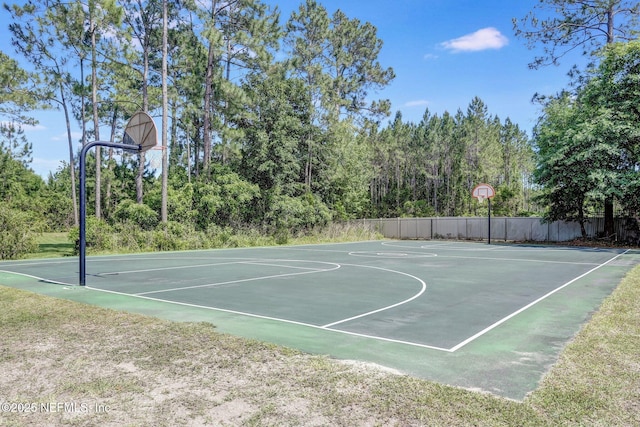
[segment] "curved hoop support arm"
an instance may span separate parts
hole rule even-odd
[[[143,147],[138,144],[134,145],[107,141],[94,141],[83,146],[80,155],[80,179],[79,224],[79,286],[85,286],[86,282],[86,155],[89,150],[96,146],[102,146],[120,149],[127,151],[138,152],[142,151]]]

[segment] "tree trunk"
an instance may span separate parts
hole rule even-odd
[[[97,60],[96,31],[95,24],[91,23],[91,28],[92,65],[92,97],[93,111],[94,133],[95,141],[100,141],[99,126],[98,104],[97,93],[98,88],[97,77]],[[95,151],[95,163],[96,167],[95,174],[95,215],[99,220],[101,217],[101,153],[100,146],[96,146]]]
[[[208,179],[211,157],[211,144],[212,118],[211,118],[213,99],[213,95],[212,91],[213,87],[215,62],[215,47],[210,39],[209,44],[207,62],[205,76],[205,89],[204,100],[203,123],[203,172]],[[215,26],[217,0],[211,0],[211,27]]]
[[[113,160],[114,150],[113,148],[109,148],[108,153],[108,171],[109,169],[108,177],[106,181],[105,200],[106,214],[108,218],[111,212],[112,213],[115,206],[111,199],[112,195],[112,186],[113,170],[114,168],[112,160]],[[117,129],[117,123],[118,109],[116,104],[114,107],[112,118],[110,137],[110,142],[115,142],[115,137]]]
[[[138,152],[138,160],[139,160],[135,183],[136,183],[136,201],[139,205],[143,203],[144,191],[143,179],[145,170],[146,157],[144,152]],[[144,112],[149,112],[148,89],[149,59],[149,52],[146,46],[143,52],[143,67],[142,90],[142,108]]]
[[[610,196],[605,200],[604,213],[604,237],[610,237],[615,234],[614,219],[614,211],[613,200]]]
[[[312,176],[312,162],[313,152],[312,154],[313,149],[312,138],[309,136],[307,139],[307,158],[305,168],[305,184],[307,188],[307,191],[311,192]]]
[[[609,196],[605,199],[604,212],[604,233],[606,238],[614,234],[614,220],[613,197]],[[615,42],[614,35],[614,19],[615,13],[614,6],[614,2],[611,2],[607,14],[608,21],[607,22],[607,44],[611,44]]]
[[[66,124],[68,142],[69,152],[69,164],[71,184],[71,192],[73,208],[74,224],[77,227],[79,223],[78,214],[78,206],[76,194],[75,168],[74,161],[74,154],[73,141],[71,133],[71,128],[68,108],[62,83],[60,83],[60,90],[62,105],[64,112]]]
[[[167,78],[168,34],[167,11],[167,0],[163,0],[163,29],[162,52],[162,148],[162,174],[161,203],[161,221],[166,224],[168,220],[167,206],[168,190],[168,168],[167,147],[168,143],[167,139],[168,123],[168,101]]]

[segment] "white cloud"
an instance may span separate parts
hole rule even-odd
[[[434,54],[425,54],[424,57],[425,60],[433,60],[438,59],[438,56]]]
[[[41,131],[46,130],[48,129],[44,126],[39,124],[35,125],[24,125],[23,128],[26,131]]]
[[[410,101],[404,104],[405,107],[414,107],[425,106],[429,104],[429,101],[425,100],[416,100],[414,101]]]
[[[46,130],[46,127],[43,126],[38,124],[39,125],[29,125],[6,121],[0,121],[0,125],[8,126],[11,125],[15,125],[22,128],[25,132],[32,131],[37,131]]]
[[[50,172],[55,172],[58,168],[62,166],[64,160],[58,159],[45,159],[37,157],[34,157],[32,162],[30,166],[33,171],[40,176],[45,179],[47,178]]]
[[[67,141],[68,137],[66,132],[63,133],[58,135],[51,136],[51,140],[54,141]],[[82,137],[82,132],[71,132],[71,136],[73,141],[75,142],[79,141]]]
[[[496,28],[488,27],[467,35],[441,43],[441,46],[456,53],[461,52],[480,51],[490,49],[500,49],[508,44],[508,38],[503,35]]]

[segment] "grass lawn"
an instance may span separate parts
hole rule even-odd
[[[640,267],[634,268],[570,344],[536,391],[520,402],[390,373],[381,369],[305,354],[286,348],[218,333],[210,323],[178,323],[79,304],[0,286],[0,402],[0,425],[17,426],[94,426],[260,425],[317,426],[547,426],[551,425],[600,426],[640,426]]]
[[[73,243],[69,242],[68,233],[64,232],[61,233],[44,233],[38,237],[38,251],[32,254],[30,254],[25,258],[45,258],[67,256],[73,256]]]

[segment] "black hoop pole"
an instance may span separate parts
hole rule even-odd
[[[135,145],[111,142],[109,141],[94,141],[83,146],[80,155],[80,189],[79,224],[79,286],[86,286],[86,155],[88,150],[96,146],[102,146],[120,149],[127,151],[135,151],[139,152],[143,149],[141,145]]]
[[[488,243],[490,246],[491,242],[491,198],[488,198]]]

